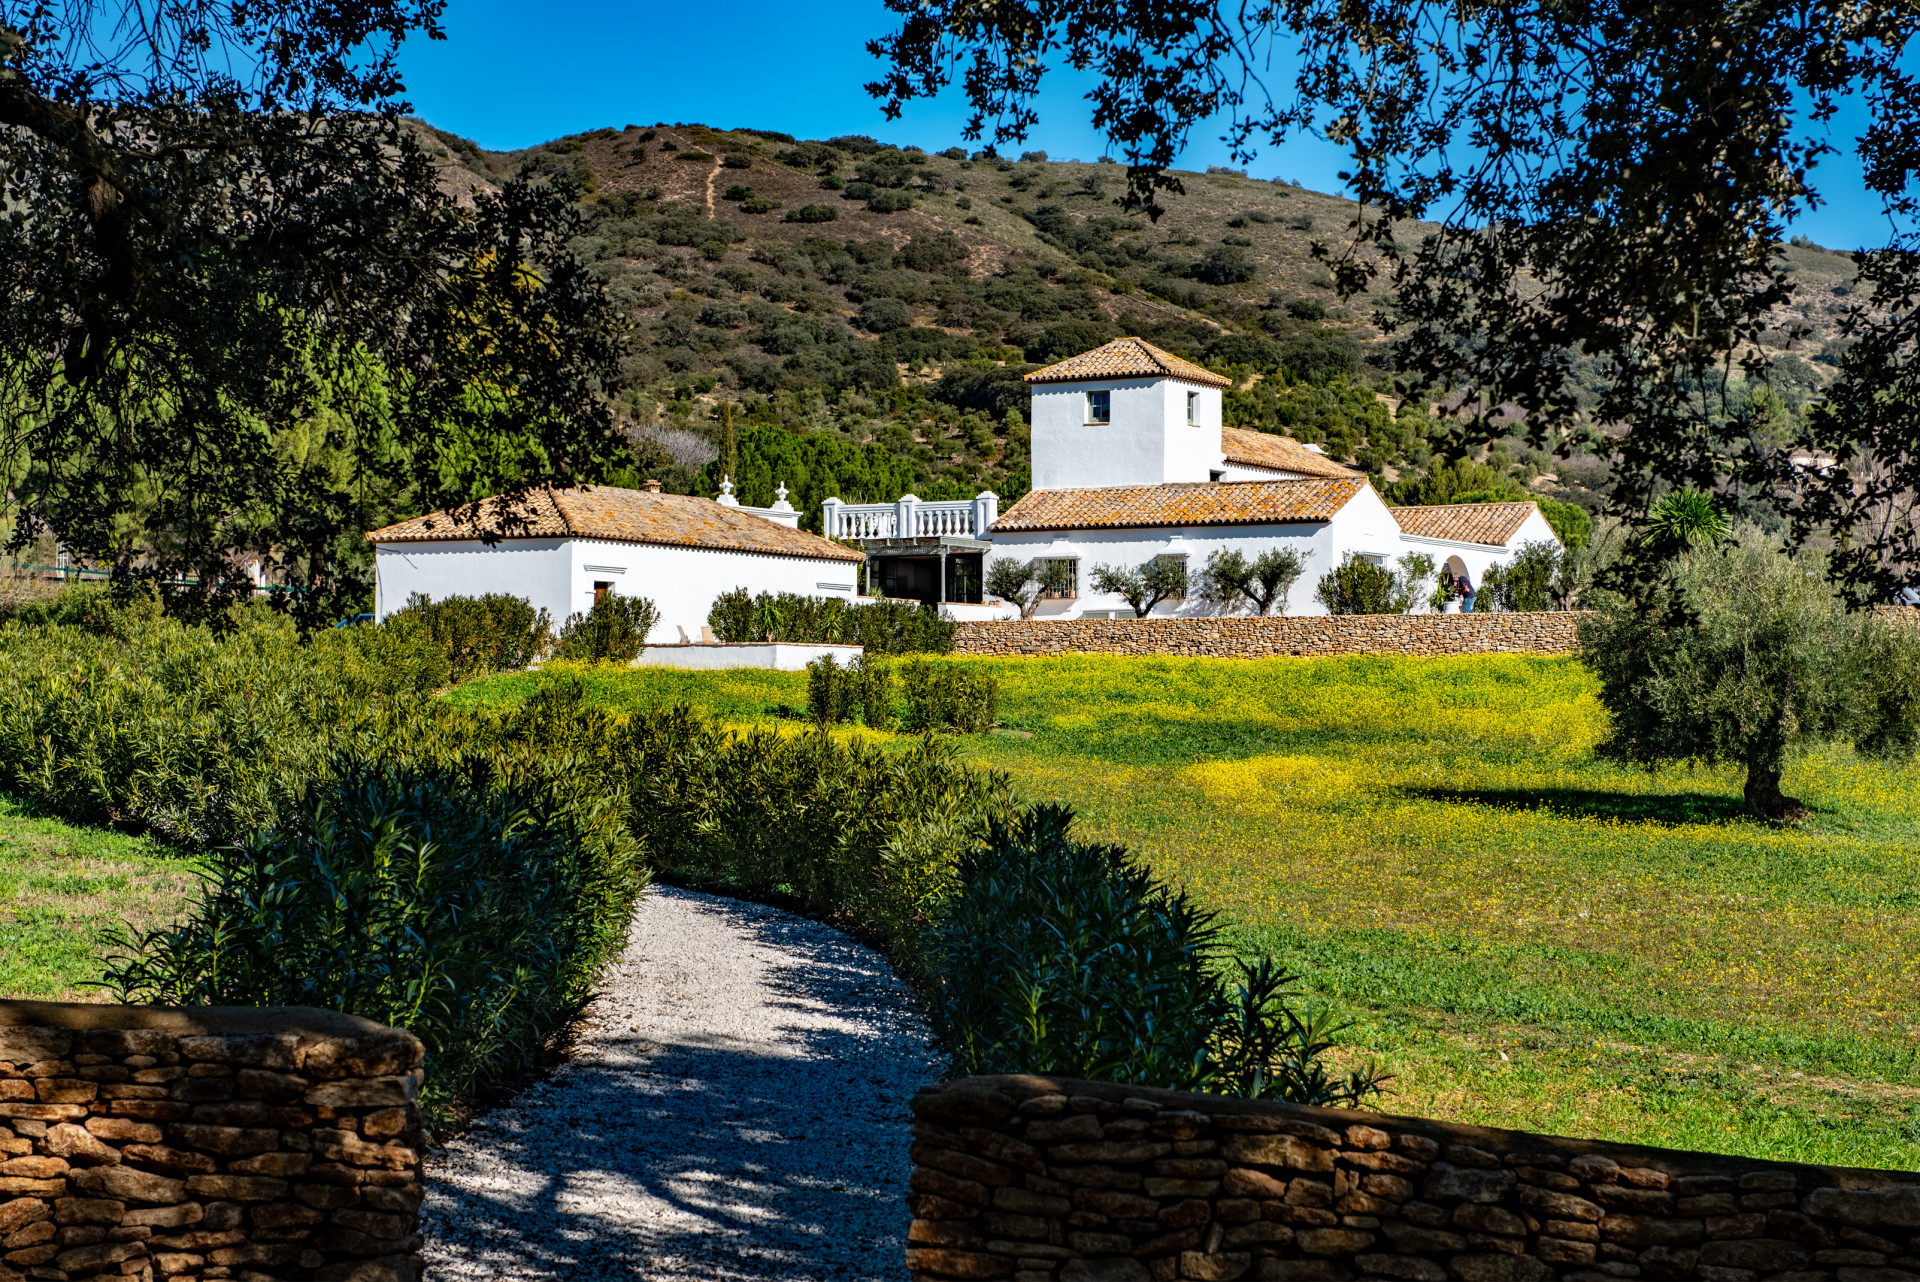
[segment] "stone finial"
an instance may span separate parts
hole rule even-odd
[[[732,507],[738,506],[738,501],[734,496],[733,492],[735,488],[729,476],[723,478],[719,488],[721,492],[716,501],[722,505]]]
[[[797,511],[787,501],[789,490],[782,481],[776,492],[776,501],[767,511],[787,514]]]

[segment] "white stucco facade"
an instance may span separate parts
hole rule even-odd
[[[549,612],[556,630],[570,615],[591,610],[598,583],[621,595],[647,597],[658,607],[661,619],[647,640],[660,643],[699,638],[716,597],[735,589],[855,599],[858,567],[850,562],[716,549],[667,546],[576,538],[507,538],[490,547],[475,539],[376,544],[376,615],[381,619],[404,607],[412,593],[423,593],[430,599],[500,593],[520,597]]]
[[[1031,448],[1033,489],[1048,489],[1176,482],[1206,482],[1221,469],[1221,390],[1170,377],[1034,384],[1031,397],[1032,425]],[[1088,393],[1101,391],[1108,395],[1109,421],[1102,423],[1089,419]],[[1193,421],[1189,422],[1188,396],[1193,396]]]
[[[1477,590],[1486,571],[1493,566],[1509,564],[1520,550],[1529,544],[1543,542],[1559,546],[1558,538],[1544,517],[1536,508],[1504,543],[1495,545],[1427,537],[1404,532],[1400,534],[1402,554],[1418,552],[1432,557],[1440,569],[1456,579],[1464,574],[1470,584]],[[1431,612],[1427,605],[1421,604],[1411,612]]]
[[[1296,550],[1306,561],[1301,577],[1289,593],[1285,614],[1316,615],[1328,612],[1314,597],[1318,578],[1354,552],[1391,564],[1404,553],[1399,526],[1372,488],[1364,487],[1328,522],[995,533],[990,558],[1077,560],[1077,597],[1041,601],[1034,618],[1133,617],[1133,609],[1120,597],[1093,591],[1092,574],[1098,564],[1133,569],[1159,556],[1184,556],[1190,577],[1197,577],[1215,552],[1237,550],[1250,560],[1275,547]],[[1207,616],[1222,612],[1216,606],[1192,597],[1159,604],[1154,616]]]

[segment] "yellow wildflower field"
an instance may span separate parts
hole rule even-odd
[[[1591,675],[1571,658],[1520,656],[1235,660],[1071,656],[1020,660],[952,659],[991,670],[1001,683],[1004,729],[966,742],[976,760],[1012,772],[1024,796],[1073,804],[1083,836],[1124,843],[1218,914],[1241,954],[1277,956],[1353,1021],[1344,1055],[1379,1059],[1396,1077],[1390,1111],[1781,1158],[1912,1167],[1920,1158],[1920,767],[1867,762],[1842,745],[1794,761],[1783,786],[1813,811],[1801,828],[1764,826],[1740,814],[1741,772],[1727,765],[1643,772],[1596,758],[1608,724]],[[687,700],[736,725],[764,720],[778,703],[804,703],[804,674],[701,674],[641,670],[593,675],[596,697],[627,707]]]

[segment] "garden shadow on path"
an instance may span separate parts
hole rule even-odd
[[[661,886],[642,898],[625,951],[606,976],[569,1062],[428,1160],[429,1189],[423,1213],[429,1279],[903,1279],[911,1096],[941,1070],[917,1001],[880,956],[827,926],[759,905]]]

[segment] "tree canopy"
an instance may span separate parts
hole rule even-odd
[[[358,532],[398,508],[421,510],[470,497],[474,473],[490,473],[504,489],[597,476],[619,452],[598,386],[616,359],[620,333],[603,292],[566,249],[578,219],[565,186],[516,180],[457,202],[403,118],[394,55],[408,33],[438,37],[439,0],[360,0],[334,7],[0,3],[0,467],[17,508],[16,546],[48,530],[83,559],[174,585],[174,603],[207,610],[252,591],[255,563],[285,584],[307,622],[324,620],[364,592],[368,574]]]
[[[1838,147],[1828,126],[1849,94],[1869,121],[1851,147],[1893,227],[1916,227],[1920,84],[1907,65],[1920,14],[1896,0],[1746,0],[1734,5],[1527,0],[1266,0],[1237,7],[1196,0],[1141,6],[1019,0],[984,8],[963,0],[887,0],[901,26],[869,46],[886,68],[869,88],[891,114],[959,79],[973,108],[968,136],[1013,142],[1037,121],[1032,102],[1051,66],[1093,73],[1092,120],[1129,164],[1128,206],[1157,211],[1159,193],[1182,188],[1170,167],[1198,124],[1221,116],[1237,156],[1316,132],[1348,150],[1347,187],[1358,203],[1346,236],[1317,248],[1349,295],[1380,281],[1392,288],[1379,319],[1395,331],[1400,369],[1428,388],[1467,389],[1487,412],[1455,415],[1436,447],[1449,456],[1506,433],[1516,409],[1535,444],[1592,442],[1612,458],[1615,508],[1638,516],[1666,489],[1690,486],[1785,509],[1800,536],[1840,539],[1834,570],[1866,598],[1920,577],[1914,494],[1920,489],[1919,231],[1902,231],[1866,255],[1845,327],[1854,339],[1824,413],[1811,414],[1797,441],[1779,442],[1748,387],[1770,375],[1760,337],[1788,315],[1796,290],[1783,253],[1787,222],[1823,201],[1815,166]],[[1285,83],[1268,73],[1281,60],[1297,69]]]

